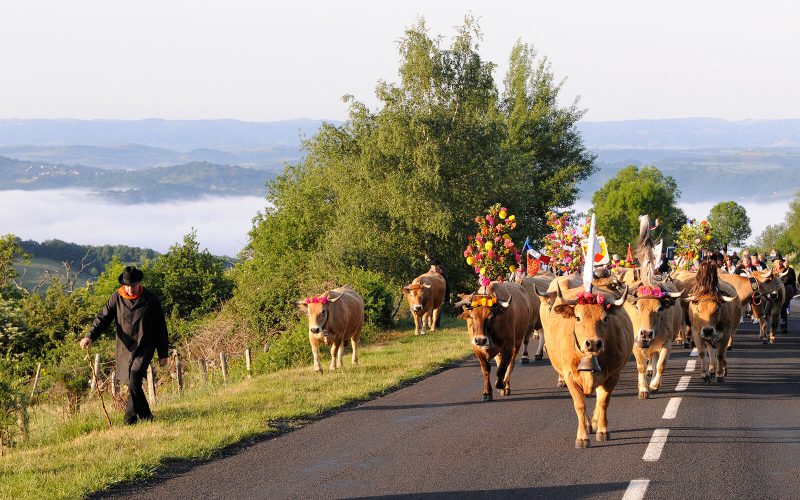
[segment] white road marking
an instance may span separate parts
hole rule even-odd
[[[643,456],[643,460],[653,462],[658,461],[665,445],[667,441],[667,437],[669,433],[669,429],[655,429],[647,448]]]
[[[662,417],[664,419],[673,419],[676,417],[679,406],[682,400],[682,397],[672,397],[669,401],[664,413]]]
[[[685,370],[685,372],[692,372],[695,370],[696,366],[696,360],[688,360],[687,363]]]
[[[689,355],[692,357],[697,357],[698,355],[698,350],[697,347],[693,348]]]
[[[650,480],[646,479],[637,479],[631,481],[622,499],[623,500],[642,500],[644,497],[647,489],[649,485]]]
[[[682,376],[679,381],[675,389],[675,391],[680,392],[686,391],[690,382],[691,378],[691,376],[686,375],[688,376]]]

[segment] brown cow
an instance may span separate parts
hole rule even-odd
[[[776,339],[775,335],[780,318],[780,311],[785,301],[785,287],[779,276],[775,275],[771,270],[751,273],[751,278],[755,282],[751,304],[752,315],[760,321],[760,338],[762,343],[774,343]]]
[[[537,345],[534,356],[535,361],[543,359],[544,337],[540,315],[540,311],[541,301],[537,289],[546,289],[555,276],[548,274],[543,274],[532,277],[526,277],[521,280],[520,284],[528,293],[530,305],[533,315],[533,326],[523,340],[524,347],[521,362],[523,364],[528,364],[529,360],[528,347],[531,333],[537,341]]]
[[[576,449],[589,447],[589,432],[595,428],[597,441],[604,441],[610,438],[606,414],[611,394],[618,382],[623,369],[632,351],[633,335],[631,322],[622,307],[625,301],[627,289],[617,301],[600,293],[588,295],[583,292],[575,300],[566,300],[557,286],[557,296],[552,310],[543,321],[550,360],[553,367],[565,382],[571,394],[578,420],[578,426],[575,444]],[[586,413],[586,397],[596,391],[597,402],[590,423]]]
[[[415,324],[415,335],[425,335],[427,326],[431,332],[435,332],[437,320],[440,314],[445,297],[446,283],[445,279],[437,272],[430,271],[413,279],[412,283],[402,288],[402,292],[407,299]]]
[[[320,342],[331,347],[331,356],[330,371],[342,367],[343,351],[344,345],[349,339],[352,347],[352,365],[358,365],[358,348],[360,336],[364,321],[364,306],[363,301],[359,294],[347,285],[333,290],[327,291],[321,296],[308,298],[297,302],[301,310],[307,314],[309,323],[309,339],[312,349],[315,371],[322,373],[322,367],[319,360],[320,352],[319,348]]]
[[[495,387],[500,390],[500,395],[511,395],[510,380],[515,358],[523,339],[531,330],[532,316],[528,294],[520,284],[491,282],[487,288],[486,294],[461,295],[461,300],[455,306],[464,308],[459,318],[466,321],[472,348],[480,364],[484,379],[482,401],[493,400],[490,382],[491,359],[497,359],[497,382]]]
[[[692,333],[695,344],[697,348],[701,366],[701,373],[704,383],[709,384],[715,374],[717,382],[722,383],[727,375],[727,367],[726,354],[729,342],[738,325],[741,314],[741,303],[733,286],[718,280],[716,264],[707,261],[701,263],[696,276],[696,283],[692,293],[687,299]],[[705,351],[707,346],[716,351],[717,365],[714,375],[713,357],[706,366]]]

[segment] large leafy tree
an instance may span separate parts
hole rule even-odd
[[[255,221],[236,291],[258,297],[250,291],[265,282],[272,283],[271,294],[284,300],[293,292],[278,290],[275,277],[291,273],[307,275],[308,270],[287,261],[304,260],[303,253],[321,258],[335,268],[360,268],[375,271],[394,282],[406,281],[426,268],[425,256],[440,258],[449,276],[466,285],[473,278],[461,255],[475,215],[499,201],[517,215],[520,233],[536,237],[543,235],[546,208],[570,205],[576,198],[578,183],[592,173],[594,157],[585,149],[575,124],[583,114],[576,106],[561,107],[558,103],[560,84],[556,83],[546,60],[537,60],[532,48],[519,43],[513,49],[503,91],[499,91],[492,75],[495,65],[483,59],[478,51],[481,34],[475,20],[467,18],[447,48],[442,47],[442,39],[430,36],[423,20],[406,30],[400,42],[399,80],[394,84],[383,80],[375,87],[380,106],[372,111],[349,95],[346,99],[350,106],[349,120],[341,125],[326,124],[304,144],[306,158],[300,163],[286,167],[284,175],[268,186],[270,207]],[[262,310],[268,313],[274,300],[265,297]]]
[[[680,194],[675,181],[671,176],[666,176],[654,166],[639,167],[629,166],[622,169],[600,189],[594,193],[592,199],[593,209],[597,216],[597,223],[609,246],[610,251],[620,253],[624,252],[629,244],[635,244],[639,228],[639,215],[649,214],[652,220],[659,219],[660,234],[668,244],[672,241],[676,232],[686,220],[686,216],[677,204]]]
[[[712,207],[708,216],[708,221],[711,225],[716,243],[721,246],[727,253],[728,245],[741,246],[751,234],[750,221],[745,208],[734,201],[727,201],[718,203]]]

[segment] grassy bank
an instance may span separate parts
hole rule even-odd
[[[359,367],[353,368],[347,355],[343,370],[314,374],[310,366],[261,375],[226,386],[211,385],[195,389],[182,398],[171,396],[160,400],[154,411],[157,421],[123,428],[120,412],[113,412],[114,429],[106,429],[96,401],[79,416],[57,422],[33,414],[34,429],[27,445],[0,458],[0,498],[74,498],[96,492],[116,483],[151,476],[160,465],[170,461],[209,458],[221,449],[246,439],[278,431],[270,422],[313,418],[338,407],[370,398],[431,373],[450,363],[464,358],[470,351],[463,323],[452,319],[436,334],[416,338],[409,330],[388,332],[372,345],[363,349]]]

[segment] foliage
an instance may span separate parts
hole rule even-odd
[[[789,234],[787,222],[783,222],[767,226],[758,237],[755,238],[753,245],[756,248],[768,253],[773,249],[779,249],[784,257],[791,253],[794,253],[798,250]]]
[[[696,270],[697,263],[703,254],[711,251],[714,243],[714,234],[711,226],[708,221],[704,220],[699,222],[694,219],[689,219],[687,223],[679,230],[676,240],[676,255],[681,258],[678,267],[690,270]]]
[[[224,260],[214,256],[206,250],[200,250],[196,231],[193,230],[183,238],[183,244],[176,244],[170,247],[169,251],[154,261],[145,274],[146,282],[161,299],[164,310],[167,315],[183,318],[196,317],[214,310],[232,294],[233,282],[226,272]]]
[[[26,435],[29,423],[27,409],[27,392],[25,387],[16,376],[9,361],[0,358],[0,455],[4,454],[5,449],[13,446]]]
[[[23,313],[17,301],[7,298],[0,294],[0,360],[18,360],[26,353],[33,350],[34,344],[28,332]]]
[[[514,272],[520,261],[520,255],[509,233],[517,227],[516,216],[508,213],[508,209],[498,203],[486,209],[486,216],[476,216],[475,221],[478,225],[478,232],[474,235],[468,235],[468,244],[464,253],[467,264],[475,270],[482,286],[487,287],[492,280],[503,281],[504,276]]]
[[[471,270],[465,269],[460,258],[473,215],[498,199],[506,200],[523,233],[539,237],[544,233],[544,207],[569,205],[576,197],[578,183],[593,172],[593,156],[585,149],[575,125],[583,113],[574,106],[559,107],[559,88],[545,60],[538,61],[531,48],[518,44],[512,52],[511,66],[502,97],[492,76],[495,65],[483,59],[477,50],[481,35],[476,22],[469,17],[457,31],[450,48],[441,47],[441,39],[430,36],[423,20],[406,30],[400,41],[399,82],[380,81],[375,90],[380,106],[374,112],[350,96],[345,99],[350,105],[349,121],[341,125],[324,124],[314,136],[304,142],[305,159],[286,168],[284,174],[268,185],[269,206],[255,221],[248,246],[241,256],[248,261],[237,270],[236,301],[244,311],[261,313],[258,327],[261,331],[279,328],[285,323],[285,298],[298,296],[281,290],[269,301],[252,292],[250,287],[287,287],[298,293],[301,287],[282,283],[287,279],[308,281],[309,261],[335,269],[360,268],[380,274],[388,283],[406,283],[426,267],[426,256],[439,259],[454,288],[472,286]]]
[[[659,220],[660,235],[667,245],[672,241],[676,232],[686,220],[686,215],[677,205],[680,192],[674,179],[670,176],[665,176],[656,167],[648,166],[640,168],[632,165],[622,169],[600,189],[592,195],[593,209],[597,216],[597,226],[602,228],[611,253],[623,253],[629,244],[635,244],[639,229],[639,216],[645,214],[650,215],[651,220]]]
[[[92,376],[87,358],[87,352],[78,347],[77,338],[72,341],[61,344],[58,349],[50,354],[51,364],[48,373],[53,385],[48,394],[49,398],[60,403],[67,414],[75,414],[80,407],[80,403],[88,393]]]
[[[110,245],[96,246],[71,243],[56,239],[39,242],[31,240],[20,241],[20,245],[30,256],[52,259],[61,262],[79,263],[83,260],[88,263],[92,262],[89,270],[91,275],[96,276],[104,271],[109,264],[115,259],[128,263],[138,263],[156,258],[158,253],[150,249],[120,245]]]
[[[30,257],[20,245],[17,237],[12,234],[7,234],[0,237],[0,294],[11,295],[18,295],[16,292],[16,280],[18,276],[14,266],[15,263],[30,263]]]
[[[714,229],[714,234],[715,242],[721,247],[727,251],[728,246],[741,246],[750,235],[752,231],[750,227],[750,221],[745,208],[734,201],[728,201],[724,202],[720,202],[713,206],[708,217],[708,222]]]
[[[588,237],[590,219],[582,225],[576,216],[568,212],[558,214],[548,210],[547,215],[547,225],[551,232],[543,240],[544,254],[551,258],[550,266],[554,269],[558,269],[566,273],[571,273],[579,270],[583,265],[584,257],[581,245],[581,240]]]

